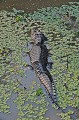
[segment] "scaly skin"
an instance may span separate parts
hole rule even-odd
[[[48,55],[48,51],[45,45],[44,46],[44,41],[47,40],[45,36],[44,37],[44,33],[43,35],[38,29],[33,28],[31,31],[31,38],[33,42],[33,46],[31,50],[30,51],[30,59],[32,66],[33,67],[35,71],[37,76],[41,82],[45,87],[48,92],[49,95],[53,102],[56,102],[56,96],[52,93],[54,93],[52,86],[52,83],[54,88],[56,88],[54,86],[54,82],[52,77],[50,73],[47,69],[46,67],[47,65],[48,59],[47,61]]]

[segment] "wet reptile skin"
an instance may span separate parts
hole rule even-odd
[[[55,93],[54,91],[55,89],[54,90],[55,86],[54,88],[54,82],[52,77],[50,73],[46,67],[48,62],[48,52],[47,48],[44,44],[44,41],[47,40],[45,36],[43,36],[45,35],[41,33],[38,29],[34,28],[31,30],[31,38],[33,42],[33,45],[31,50],[30,51],[30,59],[32,66],[34,69],[37,76],[41,82],[45,87],[48,92],[49,95],[53,102],[57,101],[56,100],[56,96],[53,94]]]

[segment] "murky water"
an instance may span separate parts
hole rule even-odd
[[[50,1],[42,0],[29,0],[29,2],[26,0],[19,0],[19,3],[18,0],[1,0],[0,5],[0,10],[6,10],[10,11],[13,7],[17,9],[21,9],[28,13],[31,12],[32,12],[40,8],[52,6],[59,6],[63,4],[66,4],[68,2],[73,1],[75,2],[79,0],[48,0]],[[13,101],[17,96],[16,94],[12,94],[12,96],[10,100],[9,99],[7,104],[11,107],[10,108],[11,113],[9,116],[8,114],[0,113],[0,120],[16,120],[18,116],[18,114],[17,116],[18,110],[16,106],[13,102]],[[27,68],[25,68],[25,70],[26,78],[25,76],[22,80],[22,84],[24,88],[25,86],[28,90],[29,86],[33,85],[32,84],[32,80],[36,80],[36,82],[41,84],[37,77],[36,76],[34,71]],[[55,109],[51,107],[51,102],[49,98],[50,97],[45,98],[48,99],[46,100],[50,102],[50,103],[48,107],[48,111],[47,111],[45,116],[50,118],[50,120],[61,120],[61,118],[56,115],[58,112],[62,112],[59,110],[55,110]],[[23,58],[30,66],[31,64],[29,58],[29,56],[24,56]],[[48,96],[45,89],[43,85],[41,85],[42,88],[45,94]],[[75,118],[73,119],[75,120]]]
[[[20,1],[16,0],[1,0],[0,5],[0,10],[9,10],[10,11],[13,7],[17,9],[21,9],[28,13],[31,12],[32,12],[40,8],[54,6],[61,6],[63,4],[68,4],[66,3],[73,1],[71,2],[76,2],[79,0],[18,0]]]
[[[47,108],[48,108],[48,110],[45,115],[45,117],[51,118],[49,119],[52,120],[61,120],[61,118],[57,116],[57,113],[61,112],[61,110],[54,110],[56,109],[52,108],[52,105],[51,107],[52,103],[44,87],[41,83],[39,79],[37,77],[34,70],[32,70],[28,67],[24,68],[25,70],[25,75],[27,75],[23,77],[21,83],[23,88],[24,87],[28,89],[29,89],[29,88],[32,84],[33,79],[34,80],[39,84],[40,84],[41,88],[42,88],[44,93],[45,93],[47,97],[46,100],[49,101],[49,104]],[[0,116],[0,120],[16,120],[18,117],[18,110],[16,104],[12,101],[16,99],[17,95],[17,94],[12,93],[11,99],[9,99],[7,103],[10,107],[10,110],[11,114],[2,113],[1,111]],[[26,62],[27,64],[31,65],[29,55],[25,56],[23,56],[23,58]],[[49,59],[48,57],[49,61],[51,61],[50,58]],[[31,48],[31,47],[32,46],[28,47]]]
[[[33,70],[26,68],[26,73],[25,71],[26,77],[27,78],[23,78],[22,84],[24,88],[25,86],[28,90],[31,85],[32,85],[32,81],[35,80],[39,85],[40,83],[40,85],[43,90],[43,91],[46,95],[47,96],[46,100],[49,101],[49,104],[47,108],[48,108],[48,111],[46,112],[45,117],[51,118],[49,119],[52,120],[61,120],[61,119],[57,114],[62,112],[62,110],[61,109],[57,110],[55,109],[51,106],[52,104],[52,102],[48,95],[48,93],[47,93],[45,88],[41,83],[39,79],[37,77],[34,70]],[[31,65],[29,55],[25,56],[23,58],[26,62],[27,64]],[[71,110],[75,111],[75,109],[69,106],[63,111],[66,112],[69,110]],[[71,118],[73,118],[73,120],[77,119],[76,118],[75,114],[71,115]],[[54,62],[52,61],[51,60],[51,59],[52,58],[48,57],[48,62]],[[32,45],[31,47],[30,43],[28,49],[31,49]],[[49,48],[48,43],[47,46],[46,44],[47,48]],[[50,72],[50,69],[49,70]]]
[[[10,107],[10,111],[11,113],[10,114],[2,113],[1,111],[0,116],[0,120],[16,120],[18,117],[18,111],[17,107],[13,101],[15,98],[16,100],[17,94],[15,94],[13,93],[11,97],[11,99],[9,99],[7,103]]]
[[[28,88],[29,88],[29,87],[32,83],[33,80],[36,80],[37,83],[41,84],[41,89],[42,87],[43,91],[46,95],[47,96],[49,95],[47,94],[45,89],[43,85],[42,85],[40,81],[37,77],[34,71],[35,70],[31,70],[29,69],[27,70],[26,71],[26,79],[28,80],[23,80],[23,85]],[[54,110],[56,109],[52,108],[51,104],[53,103],[51,102],[49,97],[45,98],[48,99],[46,100],[50,102],[48,103],[50,103],[48,107],[48,111],[47,111],[45,116],[49,118],[51,119],[49,120],[61,120],[60,117],[59,118],[56,114],[61,111]],[[29,65],[31,65],[30,61],[29,56],[27,56],[24,58]],[[50,59],[50,58],[49,57],[49,59]]]
[[[51,104],[52,106],[52,102],[49,97],[44,87],[41,83],[39,79],[37,77],[34,70],[32,70],[28,67],[23,68],[25,69],[25,75],[27,75],[23,77],[21,83],[23,88],[24,87],[28,89],[29,89],[29,88],[32,84],[33,79],[34,80],[41,85],[41,89],[42,88],[44,93],[45,93],[47,97],[46,100],[49,101],[49,104],[47,108],[48,108],[48,110],[45,115],[45,117],[51,118],[49,119],[52,120],[61,120],[61,119],[58,115],[57,117],[57,113],[63,112],[61,110],[57,110],[53,108],[52,108]],[[18,110],[16,104],[12,101],[16,99],[17,95],[17,94],[12,93],[11,99],[9,99],[7,103],[10,107],[10,110],[11,114],[2,113],[1,111],[0,116],[0,120],[15,120],[19,117],[18,114]],[[24,55],[23,58],[24,62],[25,60],[27,64],[31,65],[29,55]],[[66,110],[67,112],[68,110],[69,109],[73,110],[73,109],[68,107]],[[49,58],[48,56],[48,61],[52,62],[51,61],[50,56]],[[73,115],[72,118],[73,116],[73,120],[75,120],[76,117]],[[31,45],[30,44],[28,49],[31,49]]]

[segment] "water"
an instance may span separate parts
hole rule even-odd
[[[47,107],[48,111],[46,112],[45,117],[51,118],[49,119],[52,120],[60,120],[62,119],[58,116],[57,115],[57,114],[63,112],[61,110],[57,110],[52,107],[52,102],[49,97],[44,86],[42,85],[40,81],[37,77],[34,70],[30,69],[30,67],[25,67],[22,69],[25,69],[25,76],[23,77],[21,82],[22,86],[23,87],[24,87],[28,89],[29,89],[29,88],[32,84],[33,80],[35,80],[39,85],[40,83],[40,85],[43,90],[43,91],[47,97],[46,96],[46,100],[50,103],[49,104]],[[16,104],[12,101],[16,99],[17,95],[17,94],[12,93],[12,94],[11,98],[7,101],[7,103],[10,107],[10,110],[11,114],[2,113],[1,111],[0,116],[0,120],[15,120],[19,117],[18,114],[18,110]],[[24,61],[26,61],[27,64],[31,66],[29,55],[24,55],[22,56]],[[69,109],[74,110],[72,107],[67,107],[67,109],[65,111],[67,112]],[[77,119],[76,118],[76,116],[74,115],[70,116],[74,119],[73,120]],[[29,43],[28,49],[31,49],[32,47],[31,43],[30,45]],[[52,62],[50,58],[51,57],[48,57],[48,61],[51,62]],[[49,47],[48,45],[47,47]],[[37,89],[37,86],[36,87]]]
[[[39,84],[40,84],[42,89],[43,89],[43,91],[46,95],[47,96],[46,100],[49,101],[49,104],[47,108],[48,108],[48,110],[45,115],[45,117],[51,118],[49,119],[52,120],[61,120],[61,118],[57,116],[57,113],[62,112],[59,110],[54,110],[56,109],[52,108],[52,105],[51,107],[52,103],[44,87],[41,83],[39,79],[37,77],[34,71],[35,70],[32,70],[28,67],[24,68],[25,70],[25,76],[23,77],[21,83],[23,88],[24,87],[28,89],[29,89],[29,88],[32,84],[33,79],[34,80]],[[11,98],[7,101],[7,103],[10,107],[10,110],[11,114],[2,113],[1,111],[0,115],[0,120],[16,120],[18,117],[18,110],[16,104],[12,101],[16,99],[17,95],[17,94],[12,93],[12,94]],[[27,64],[31,65],[29,55],[25,56],[23,56],[23,58],[26,62]],[[49,57],[49,61],[52,61],[50,59]],[[31,49],[31,46],[30,47]]]
[[[37,83],[41,84],[41,89],[42,87],[43,91],[46,95],[47,96],[48,96],[46,99],[48,102],[49,100],[49,104],[47,108],[48,108],[48,112],[47,110],[45,117],[51,118],[49,119],[52,120],[61,120],[61,118],[57,116],[58,115],[56,114],[61,112],[61,110],[54,110],[56,109],[52,108],[52,105],[51,107],[52,103],[48,95],[45,88],[44,87],[41,83],[39,79],[37,77],[34,70],[33,70],[26,68],[26,72],[25,72],[27,80],[28,80],[30,81],[26,81],[25,78],[23,78],[22,83],[24,87],[29,88],[30,86],[31,84],[32,86],[32,82],[34,79]],[[25,60],[29,65],[31,65],[29,55],[26,56],[22,58]],[[51,62],[50,56],[49,58],[48,56],[48,61]],[[28,50],[30,48],[31,50],[31,46],[30,44]]]
[[[18,95],[13,93],[11,97],[7,102],[7,103],[10,107],[10,111],[11,113],[10,114],[4,113],[1,112],[0,115],[0,120],[16,120],[18,117],[18,111],[17,107],[13,101],[17,96]]]
[[[23,10],[27,13],[32,12],[40,8],[54,6],[61,6],[63,4],[68,4],[66,3],[72,1],[76,2],[79,0],[50,0],[46,2],[46,0],[28,0],[30,1],[26,0],[19,0],[19,3],[18,0],[1,0],[0,3],[0,10],[6,10],[10,11],[13,7],[17,9],[21,9]],[[18,112],[17,106],[13,103],[13,101],[17,96],[17,94],[12,94],[10,101],[9,99],[7,103],[10,107],[11,114],[0,113],[0,120],[16,120],[18,116],[17,114]],[[24,78],[23,76],[22,83],[23,87],[26,87],[28,90],[29,86],[33,85],[32,84],[32,81],[35,80],[36,80],[37,83],[41,84],[39,80],[35,74],[34,70],[30,70],[29,68],[25,68],[24,67],[26,76]],[[48,111],[46,112],[45,116],[50,118],[50,120],[61,120],[61,118],[56,115],[59,112],[61,112],[61,110],[54,110],[56,109],[52,108],[51,103],[52,105],[51,99],[50,101],[49,97],[45,98],[48,100],[46,101],[49,101]],[[30,65],[31,65],[28,54],[27,56],[24,56],[23,59]],[[45,89],[43,85],[41,85],[41,87],[46,95],[47,96],[49,95],[47,94]],[[75,116],[73,116],[74,120],[75,120]]]
[[[21,9],[25,11],[27,13],[31,12],[31,14],[34,10],[35,11],[40,8],[44,8],[54,6],[61,6],[63,4],[67,4],[67,3],[72,1],[73,2],[78,2],[78,0],[46,0],[48,1],[44,0],[19,0],[19,3],[18,0],[0,0],[1,1],[0,4],[0,10],[6,10],[10,11],[12,8]]]

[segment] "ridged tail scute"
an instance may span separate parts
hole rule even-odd
[[[56,102],[56,94],[54,90],[53,89],[52,83],[50,81],[49,77],[44,73],[40,74],[41,75],[37,74],[41,82],[45,87],[53,103]]]
[[[49,78],[50,74],[48,77],[47,73],[48,75],[48,72],[43,70],[41,63],[36,62],[32,64],[35,70],[37,76],[41,82],[45,87],[53,103],[54,102],[56,101],[56,97],[55,88],[53,81],[49,79],[51,78]],[[52,82],[51,83],[51,81],[52,81]]]

